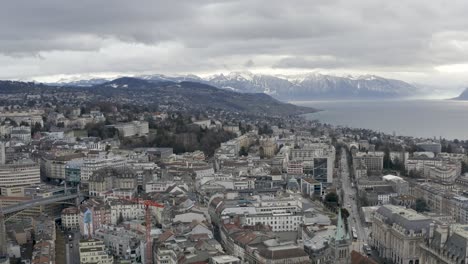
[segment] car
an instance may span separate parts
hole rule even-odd
[[[371,255],[372,250],[368,244],[363,244],[363,249],[367,255]]]
[[[73,248],[73,244],[70,244],[70,248]]]

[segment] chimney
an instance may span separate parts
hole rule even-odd
[[[432,239],[434,235],[435,224],[433,223],[432,222],[429,226],[429,238]]]
[[[445,244],[448,238],[449,234],[449,228],[448,224],[444,224],[440,225],[437,231],[441,234],[441,244]]]

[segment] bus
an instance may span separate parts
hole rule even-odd
[[[355,227],[352,227],[352,235],[354,240],[357,240],[358,236],[357,238],[357,232]]]

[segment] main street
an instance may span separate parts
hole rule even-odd
[[[67,264],[79,264],[80,262],[79,251],[79,247],[80,235],[79,231],[68,231],[65,238],[67,242],[66,243],[66,256]],[[69,234],[72,234],[72,238],[71,241],[68,237]]]
[[[339,176],[341,184],[342,191],[337,192],[340,197],[342,202],[342,206],[348,210],[350,215],[348,219],[348,230],[350,231],[350,235],[352,238],[352,233],[351,231],[353,227],[356,229],[357,240],[352,243],[352,249],[359,252],[363,252],[362,246],[367,243],[368,236],[366,230],[363,226],[361,219],[359,215],[359,209],[357,206],[357,199],[358,199],[356,190],[353,186],[349,171],[350,170],[349,165],[347,161],[346,150],[343,150],[340,160],[340,165]]]

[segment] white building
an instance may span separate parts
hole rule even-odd
[[[162,182],[157,181],[159,182],[154,182],[146,183],[145,187],[145,191],[148,193],[155,192],[165,192],[171,187],[175,185],[175,183],[174,182],[166,181],[160,181]]]
[[[148,122],[144,121],[134,121],[126,123],[121,123],[113,125],[115,129],[119,130],[119,134],[121,137],[140,136],[147,135],[149,132],[149,126]]]
[[[94,172],[102,168],[109,167],[118,168],[122,168],[127,165],[127,160],[124,158],[117,156],[113,156],[115,157],[108,157],[100,158],[102,157],[94,158],[89,158],[85,159],[82,166],[81,167],[81,182],[84,183],[88,183],[89,178],[91,177]]]
[[[219,213],[221,219],[236,215],[240,216],[241,222],[242,225],[253,226],[259,223],[269,225],[274,232],[291,231],[297,231],[300,226],[303,222],[302,203],[296,199],[286,198],[265,197],[261,198],[259,197],[256,202],[240,206],[239,201],[233,201],[225,200],[223,203],[224,208]]]
[[[127,229],[121,226],[111,226],[105,225],[98,229],[95,233],[95,237],[103,241],[106,247],[111,251],[112,255],[128,260],[136,260],[141,254],[140,241],[144,241],[144,234],[140,232],[138,233]]]
[[[15,127],[11,129],[10,137],[13,139],[19,140],[27,143],[31,141],[31,127],[27,126],[22,126],[18,127]]]
[[[83,264],[113,264],[113,257],[107,254],[107,251],[104,242],[96,239],[91,239],[85,240],[80,241],[79,245],[80,263]]]
[[[141,219],[144,217],[145,213],[144,205],[123,200],[114,200],[109,202],[111,213],[111,224],[118,224],[119,220],[130,220]]]

